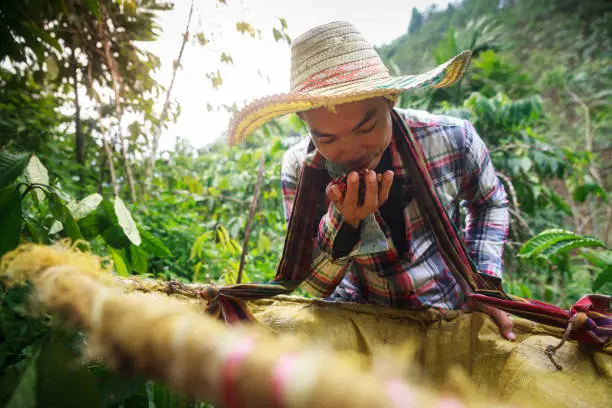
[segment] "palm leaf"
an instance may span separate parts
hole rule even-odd
[[[536,256],[541,256],[547,259],[560,251],[583,247],[605,247],[605,244],[600,240],[594,237],[590,237],[582,236],[566,230],[558,229],[550,229],[541,233],[527,241],[519,251],[519,257],[530,258]]]

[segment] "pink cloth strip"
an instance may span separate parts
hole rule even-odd
[[[400,408],[411,408],[415,407],[414,395],[411,389],[407,386],[405,382],[398,378],[394,378],[386,382],[385,388],[390,399],[393,407]]]
[[[232,408],[240,406],[236,395],[235,390],[236,375],[241,364],[249,354],[253,348],[255,343],[253,338],[248,337],[239,341],[234,350],[231,351],[223,364],[221,375],[221,386],[223,406]]]
[[[290,378],[289,378],[296,361],[296,356],[293,354],[289,354],[281,357],[273,369],[271,384],[272,394],[275,408],[285,408],[285,392],[286,386]]]

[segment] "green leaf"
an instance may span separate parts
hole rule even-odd
[[[204,46],[205,45],[210,41],[206,39],[205,35],[201,32],[200,32],[196,34],[196,37],[200,45]]]
[[[580,239],[576,239],[570,238],[570,239],[558,241],[544,249],[539,256],[543,258],[547,259],[556,254],[568,251],[572,249],[578,248],[591,247],[605,247],[605,244],[597,238],[588,237],[584,237]]]
[[[236,25],[236,29],[243,34],[247,34],[246,33],[250,34],[250,36],[254,38],[255,36],[255,29],[249,23],[245,22],[237,22]]]
[[[107,244],[111,247],[117,249],[122,249],[127,247],[132,244],[124,233],[121,227],[113,225],[108,225],[100,234],[104,239]]]
[[[260,252],[268,252],[270,251],[271,243],[269,239],[267,237],[265,233],[260,233],[257,246]]]
[[[220,58],[221,62],[229,64],[233,64],[233,60],[230,54],[227,54],[224,52],[223,51]]]
[[[74,242],[78,240],[83,240],[83,236],[76,221],[74,219],[71,213],[57,194],[54,192],[49,195],[50,200],[49,204],[49,208],[52,214],[63,224],[63,228],[67,236]]]
[[[208,233],[204,233],[197,238],[192,247],[190,252],[190,256],[188,260],[193,260],[196,256],[199,257],[202,251],[203,244],[206,240],[210,238],[210,236]]]
[[[110,224],[114,225],[119,226],[118,219],[114,208],[114,204],[107,199],[103,199],[102,204],[96,211],[100,216],[100,222],[99,226],[103,229]]]
[[[84,0],[85,5],[95,16],[99,18],[100,16],[100,12],[99,7],[98,0]]]
[[[56,38],[52,36],[48,31],[42,29],[36,24],[28,22],[21,23],[29,30],[31,34],[35,36],[40,38],[45,43],[53,47],[58,51],[62,52],[62,47]],[[39,46],[32,47],[37,55],[38,59],[42,59],[44,55],[44,48]]]
[[[30,184],[39,184],[47,186],[49,185],[49,177],[48,172],[46,168],[38,158],[36,155],[32,155],[27,166],[26,171],[26,178]],[[36,198],[41,202],[45,197],[45,193],[39,189],[35,189],[34,192]]]
[[[548,252],[546,256],[550,256],[563,249],[571,249],[567,245],[554,245],[561,242],[576,242],[576,245],[570,247],[575,248],[583,246],[605,246],[601,241],[593,237],[584,237],[568,231],[560,229],[550,229],[541,233],[527,241],[520,250],[518,256],[527,258],[539,255],[545,250],[550,247],[555,246]]]
[[[144,274],[147,273],[148,265],[148,254],[145,250],[140,247],[135,246],[130,244],[129,248],[129,252],[130,264],[133,270],[140,274]]]
[[[567,215],[570,216],[573,214],[572,209],[565,199],[556,193],[551,189],[547,187],[545,189],[551,201],[558,210],[560,210]]]
[[[187,408],[190,406],[189,401],[186,397],[184,397],[177,393],[170,390],[162,385],[153,382],[154,407],[159,408]]]
[[[9,347],[8,343],[4,342],[0,344],[0,368],[2,368],[6,359],[8,352]],[[1,398],[0,400],[1,402]]]
[[[526,173],[530,170],[533,164],[532,160],[527,157],[521,157],[519,158],[518,158],[516,163],[521,170]]]
[[[226,190],[230,188],[230,180],[228,176],[224,176],[220,178],[217,188],[221,190]]]
[[[43,225],[39,221],[32,217],[26,216],[24,220],[25,221],[25,225],[34,242],[44,244],[49,244],[50,242],[47,231]]]
[[[63,229],[63,225],[60,221],[56,220],[54,220],[54,221],[50,227],[49,232],[50,235],[53,235],[58,233],[62,231]]]
[[[612,260],[606,258],[605,251],[602,253],[597,253],[591,250],[585,250],[580,253],[581,257],[582,256],[598,268],[603,269],[607,267],[612,264]],[[608,251],[608,254],[612,254],[612,251]]]
[[[194,265],[194,271],[192,280],[193,282],[197,282],[199,278],[199,273],[202,266],[202,261],[198,262]]]
[[[604,269],[596,278],[592,286],[592,290],[595,291],[599,290],[604,284],[612,282],[612,265],[610,265]]]
[[[44,406],[73,408],[82,407],[92,407],[99,406],[100,396],[96,378],[83,364],[79,356],[69,349],[71,340],[54,335],[44,347],[37,361],[38,385],[38,401],[44,401]]]
[[[99,385],[99,391],[100,395],[101,407],[109,407],[130,406],[125,401],[129,398],[134,396],[141,392],[148,380],[135,376],[125,376],[115,373],[111,373],[104,367],[95,365],[90,368],[97,380]]]
[[[36,363],[41,351],[40,347],[36,347],[35,351],[29,359],[16,387],[6,407],[7,408],[36,408],[37,404],[37,367]]]
[[[148,407],[149,408],[157,408],[157,406],[155,402],[154,383],[152,381],[148,381],[145,385],[145,389],[147,397]]]
[[[117,216],[118,221],[123,231],[128,238],[134,245],[139,246],[142,242],[140,234],[131,214],[123,202],[120,197],[116,197],[114,205],[115,212]]]
[[[19,243],[20,234],[22,225],[22,219],[21,196],[19,188],[12,186],[0,190],[0,225],[2,229],[0,235],[0,257],[9,251],[15,248]]]
[[[553,294],[554,294],[553,290],[550,286],[546,286],[544,290],[544,300],[547,302],[552,302],[553,300]]]
[[[579,186],[573,191],[573,197],[575,201],[580,202],[584,202],[589,195],[592,194],[601,198],[604,202],[608,203],[608,195],[601,185],[594,183],[586,183]]]
[[[115,267],[115,270],[119,276],[128,277],[129,275],[125,253],[124,249],[116,249],[109,247],[108,249],[113,259]]]
[[[277,42],[283,39],[284,39],[283,33],[276,28],[273,28],[273,35],[276,42],[277,40]]]
[[[124,233],[120,226],[114,209],[114,205],[108,200],[104,199],[94,212],[83,219],[87,219],[86,223],[89,227],[89,233],[95,234],[97,229],[98,233],[103,237],[106,243],[116,249],[124,248],[130,245],[130,241]],[[97,227],[94,227],[93,220],[89,217],[95,217],[95,223]]]
[[[72,214],[73,218],[77,221],[85,217],[97,208],[100,203],[102,202],[103,198],[100,194],[97,193],[87,196],[77,203],[69,203],[68,208]]]
[[[168,257],[172,256],[172,253],[161,240],[156,237],[149,232],[139,227],[139,231],[142,239],[142,248],[146,251],[153,256],[160,257]]]
[[[532,294],[531,291],[526,285],[519,283],[518,286],[519,287],[521,292],[521,296],[527,298],[532,298]]]
[[[7,403],[18,383],[20,378],[16,365],[12,365],[4,369],[0,378],[0,403]]]
[[[4,152],[0,152],[0,189],[4,188],[14,181],[18,177],[23,173],[28,164],[30,154],[28,153],[15,155]]]
[[[81,232],[83,236],[86,240],[90,241],[100,234],[98,223],[98,214],[94,213],[90,213],[90,214],[80,219],[77,223]]]

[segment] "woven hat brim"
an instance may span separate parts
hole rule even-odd
[[[229,145],[234,146],[260,127],[277,116],[304,111],[318,107],[338,105],[355,101],[404,92],[411,89],[434,88],[441,88],[450,86],[457,82],[463,75],[469,63],[472,52],[468,50],[461,53],[446,62],[423,74],[362,80],[340,85],[336,85],[309,93],[291,93],[274,95],[258,99],[250,103],[235,114],[229,125],[227,140]]]

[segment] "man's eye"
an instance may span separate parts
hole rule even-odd
[[[334,142],[334,139],[332,138],[326,138],[322,139],[319,139],[319,143],[324,145],[328,145]]]
[[[363,134],[371,132],[376,126],[377,124],[377,122],[374,122],[369,128],[360,130],[360,131],[358,132]]]

